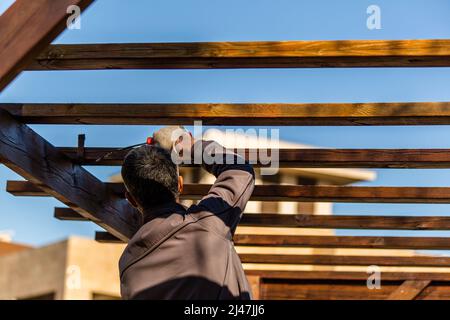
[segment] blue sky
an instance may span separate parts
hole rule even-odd
[[[446,0],[349,0],[345,1],[257,0],[134,0],[130,1],[110,0],[97,0],[83,16],[81,30],[66,31],[54,43],[162,42],[280,40],[394,39],[450,38],[450,2]],[[260,102],[380,102],[403,101],[450,101],[450,68],[357,69],[184,70],[40,72],[25,72],[0,94],[0,102]],[[281,139],[328,147],[349,148],[450,148],[450,128],[446,126],[412,127],[281,127]],[[54,207],[62,205],[53,199],[39,198],[16,198],[4,192],[6,180],[19,178],[8,169],[0,165],[0,230],[14,230],[14,241],[40,245],[55,241],[73,234],[91,237],[98,228],[93,223],[59,222],[52,217]],[[156,128],[145,126],[32,126],[36,131],[57,146],[75,146],[79,132],[87,134],[87,146],[123,146],[142,141]],[[449,186],[450,170],[377,170],[378,179],[366,185],[411,186]],[[391,214],[450,215],[450,205],[358,204],[335,204],[334,209],[337,214]],[[368,30],[366,26],[366,9],[372,3],[381,7],[382,30]],[[445,232],[339,231],[346,234],[413,235],[449,235]],[[116,172],[117,168],[87,168],[103,179]],[[10,4],[11,0],[0,0],[0,12]]]

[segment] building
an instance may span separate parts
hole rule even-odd
[[[71,237],[66,240],[38,248],[33,248],[0,241],[0,299],[41,300],[76,300],[81,299],[86,300],[99,299],[103,300],[120,299],[120,293],[118,269],[118,260],[125,245],[111,244],[101,244],[93,240],[76,237]]]
[[[26,250],[31,248],[31,247],[26,245],[13,243],[0,239],[0,257],[3,256],[19,252]]]
[[[281,185],[346,185],[359,182],[372,181],[376,179],[376,173],[368,170],[350,169],[318,168],[279,168],[277,175],[262,175],[260,169],[255,169],[256,173],[256,184]],[[241,133],[237,131],[226,132],[218,129],[208,129],[203,135],[203,140],[212,140],[216,141],[227,148],[243,148],[263,150],[278,149],[312,149],[317,147],[304,144],[272,139],[269,137],[258,136]],[[246,208],[246,213],[269,213],[292,214],[300,213],[303,214],[332,214],[332,203],[311,202],[264,202],[250,201]],[[181,173],[184,179],[188,183],[199,183],[212,184],[215,179],[212,175],[199,168],[182,168]]]

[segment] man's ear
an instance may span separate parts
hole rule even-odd
[[[180,194],[183,192],[183,188],[184,184],[183,178],[184,177],[180,176],[178,178],[178,190]]]
[[[138,208],[138,205],[136,201],[132,195],[127,191],[125,191],[125,196],[128,201],[133,207]]]

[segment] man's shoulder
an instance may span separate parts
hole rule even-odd
[[[193,222],[192,219],[186,219],[187,216],[180,213],[170,213],[159,217],[144,224],[129,241],[119,261],[119,266],[121,271],[127,268],[127,266],[144,255],[148,254],[173,235],[185,226]]]

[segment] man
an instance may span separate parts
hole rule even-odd
[[[199,141],[190,143],[188,150],[183,150],[184,156],[204,153],[210,156],[221,154],[223,160],[234,158],[233,164],[219,164],[225,161],[202,166],[216,177],[215,183],[199,203],[187,208],[178,203],[178,198],[183,188],[183,179],[178,173],[178,167],[172,160],[170,151],[157,146],[142,146],[129,152],[124,161],[122,175],[127,190],[126,195],[130,203],[137,208],[142,215],[143,225],[130,241],[120,260],[121,293],[124,299],[251,299],[251,293],[239,258],[232,243],[232,237],[254,188],[254,172],[251,166],[243,162],[239,157],[212,141]]]

